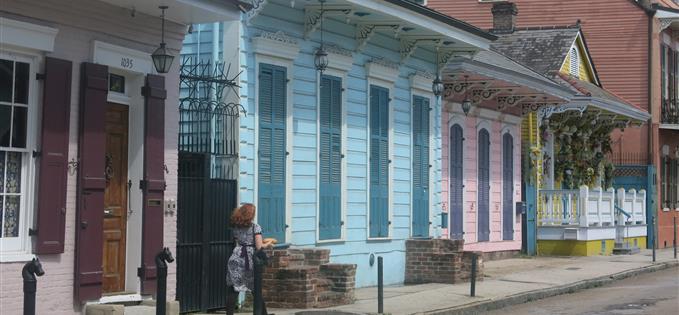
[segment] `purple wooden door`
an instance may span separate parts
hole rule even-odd
[[[107,101],[108,81],[108,67],[101,65],[84,62],[81,66],[80,105],[79,163],[78,174],[78,201],[76,227],[76,246],[75,289],[76,299],[81,302],[100,298],[102,291],[102,276],[104,193],[106,183],[105,174],[105,134],[104,125]]]
[[[55,58],[45,57],[45,78],[43,92],[41,146],[40,153],[38,182],[37,233],[35,252],[39,254],[56,254],[64,252],[65,219],[66,213],[66,198],[69,130],[71,98],[72,62]]]
[[[513,209],[513,138],[511,134],[507,133],[503,135],[503,240],[513,240],[513,235],[514,231],[513,224],[514,224]]]
[[[450,164],[449,171],[449,188],[450,208],[451,214],[450,218],[451,222],[450,235],[451,239],[463,239],[463,193],[464,189],[463,180],[463,131],[461,125],[455,124],[450,128],[449,155]]]
[[[141,184],[143,197],[142,250],[142,265],[139,271],[139,275],[142,281],[142,294],[154,294],[156,290],[157,271],[155,265],[155,256],[163,249],[163,232],[164,218],[163,200],[165,187],[164,136],[164,128],[165,102],[166,94],[164,77],[157,75],[148,75],[142,93],[145,97],[144,162],[143,180]]]

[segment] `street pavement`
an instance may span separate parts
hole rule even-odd
[[[567,315],[586,315],[595,314],[599,315],[658,314],[679,314],[679,270],[676,266],[668,269],[656,272],[643,274],[615,282],[601,287],[570,294],[556,296],[523,304],[511,306],[486,313],[490,315],[554,314]]]

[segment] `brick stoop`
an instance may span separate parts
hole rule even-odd
[[[263,275],[262,291],[268,308],[317,308],[343,305],[353,303],[354,297],[356,265],[352,264],[333,264],[329,263],[330,250],[324,249],[308,248],[310,249],[278,249],[269,251],[270,262]]]
[[[469,281],[471,277],[471,264],[473,255],[478,256],[477,265],[477,281],[483,279],[483,257],[481,252],[462,251],[464,240],[436,239],[414,239],[406,241],[406,255],[405,284],[440,283],[454,284]]]

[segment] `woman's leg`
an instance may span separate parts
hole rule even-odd
[[[238,299],[238,292],[236,291],[235,290],[233,286],[228,286],[227,289],[226,310],[226,314],[229,315],[233,315],[235,311],[235,307]]]

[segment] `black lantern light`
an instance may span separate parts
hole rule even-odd
[[[168,50],[164,41],[165,10],[169,7],[167,6],[158,6],[162,11],[161,19],[162,19],[161,37],[161,41],[160,45],[151,55],[153,62],[155,68],[158,73],[168,73],[171,67],[173,62],[174,56],[170,54]]]
[[[321,72],[325,71],[329,63],[328,56],[327,52],[324,50],[323,33],[323,22],[324,8],[324,4],[326,0],[318,0],[321,4],[320,22],[321,40],[321,44],[319,48],[315,53],[314,58],[314,64],[316,69]]]
[[[443,83],[440,77],[439,64],[438,47],[436,50],[436,61],[435,59],[436,67],[436,74],[435,78],[432,83],[432,91],[436,97],[440,96],[443,93],[444,87]]]
[[[468,115],[469,111],[470,111],[472,106],[472,102],[468,97],[468,85],[467,80],[468,76],[465,75],[465,85],[464,87],[465,91],[464,98],[461,104],[462,109],[465,115]]]

